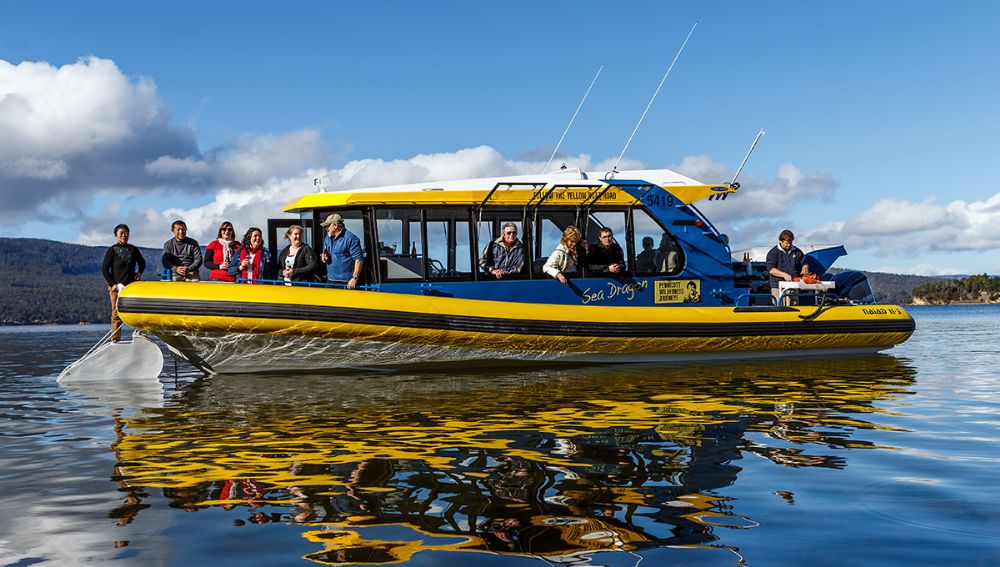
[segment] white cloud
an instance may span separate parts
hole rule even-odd
[[[722,201],[701,201],[697,205],[717,226],[721,231],[728,234],[732,242],[757,243],[774,241],[781,229],[797,226],[790,218],[797,206],[817,201],[829,201],[834,195],[840,183],[831,175],[823,171],[807,174],[794,165],[788,163],[779,165],[774,177],[769,179],[744,173],[739,180],[741,187],[737,193]],[[710,183],[730,181],[735,171],[729,166],[715,162],[707,156],[687,156],[679,164],[670,167],[685,175]]]
[[[854,218],[817,227],[805,236],[810,239],[845,243],[850,249],[871,251],[880,256],[915,258],[933,252],[986,251],[1000,248],[1000,192],[983,201],[971,201],[956,200],[940,205],[933,197],[918,203],[901,200],[887,199],[880,200]],[[926,268],[920,267],[923,273],[930,273]],[[938,273],[956,273],[946,270]]]
[[[0,131],[8,142],[0,146],[0,159],[46,155],[70,155],[89,152],[92,148],[114,146],[131,137],[139,130],[164,122],[165,111],[157,97],[155,85],[149,79],[141,78],[134,82],[123,76],[113,61],[87,56],[76,63],[57,68],[43,62],[25,62],[15,66],[0,59]]]
[[[962,274],[965,270],[958,268],[940,267],[926,262],[923,262],[912,265],[900,265],[894,264],[875,267],[870,271],[898,274],[904,274],[928,276],[951,275]]]
[[[288,217],[279,211],[292,198],[315,190],[313,179],[321,179],[328,190],[337,190],[430,181],[534,173],[540,172],[545,162],[506,160],[494,147],[480,146],[456,151],[420,155],[398,160],[363,159],[350,161],[340,168],[322,168],[306,169],[285,177],[270,177],[250,185],[231,185],[214,188],[209,202],[191,207],[173,207],[164,209],[138,208],[123,215],[122,202],[114,201],[102,211],[89,217],[77,239],[78,243],[95,245],[108,243],[111,227],[120,222],[129,223],[133,244],[158,247],[170,237],[169,226],[174,219],[183,219],[189,226],[189,235],[203,244],[216,236],[218,226],[224,219],[234,222],[239,236],[250,226],[265,228],[267,218]],[[149,166],[162,175],[204,175],[208,177],[226,177],[224,170],[233,166],[234,161],[194,159],[172,160],[162,159]],[[568,166],[601,171],[610,169],[613,159],[595,162],[586,153],[565,159]],[[628,161],[626,167],[642,167],[640,162]]]
[[[161,156],[145,165],[145,171],[151,175],[162,180],[201,186],[248,185],[262,182],[272,178],[290,175],[300,172],[310,163],[326,161],[330,158],[318,130],[310,129],[275,135],[244,136],[203,156],[189,156],[181,158],[170,156]]]
[[[15,224],[27,215],[44,219],[46,207],[66,200],[67,195],[78,204],[99,190],[134,191],[150,184],[142,165],[162,155],[185,157],[197,153],[193,132],[168,125],[169,113],[157,96],[155,83],[146,77],[131,79],[122,74],[113,61],[87,56],[74,63],[56,67],[44,62],[23,62],[16,65],[0,59],[0,220]]]

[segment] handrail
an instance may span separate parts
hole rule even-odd
[[[277,286],[308,287],[343,289],[347,289],[347,282],[327,282],[305,281],[287,281],[283,279],[278,280],[266,279],[246,279],[238,276],[235,283],[242,284],[251,284],[249,285],[261,284]],[[365,285],[358,286],[354,289],[371,290],[376,291],[381,288],[377,285]]]
[[[291,281],[268,279],[248,279],[238,276],[234,282],[230,282],[214,280],[189,282],[190,281],[179,281],[175,282],[170,279],[163,280],[172,283],[212,283],[225,284],[230,283],[255,285],[257,284],[277,286],[304,287],[330,288],[337,289],[346,289],[348,283],[344,282]],[[359,285],[355,289],[378,291],[381,287],[377,284],[372,285]]]
[[[778,306],[777,301],[772,294],[768,293],[745,293],[736,297],[736,299],[734,303],[734,307],[740,307],[740,302],[743,298],[760,297],[768,297],[770,300],[773,306]],[[750,307],[749,301],[746,306]]]

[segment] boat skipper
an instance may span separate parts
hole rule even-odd
[[[342,216],[333,212],[320,225],[325,227],[327,235],[323,240],[323,251],[320,257],[321,261],[327,265],[327,279],[332,282],[346,282],[348,290],[356,288],[362,269],[364,253],[359,238],[345,228]]]
[[[780,280],[789,281],[808,273],[808,266],[805,262],[805,257],[803,252],[793,245],[794,235],[791,230],[785,229],[779,235],[779,243],[769,251],[766,257],[766,263],[770,277],[771,292],[777,302],[780,296],[778,285]]]

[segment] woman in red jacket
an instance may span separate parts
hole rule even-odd
[[[206,246],[204,265],[210,269],[210,280],[219,281],[234,282],[236,278],[229,273],[229,266],[238,258],[241,247],[240,242],[235,240],[235,231],[231,222],[225,221],[220,225],[217,238]]]

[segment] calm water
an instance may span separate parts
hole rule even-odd
[[[0,545],[0,564],[240,565],[319,564],[498,565],[994,565],[1000,563],[1000,360],[1000,307],[913,308],[919,330],[909,342],[885,355],[849,359],[671,366],[636,366],[491,373],[215,377],[206,379],[168,357],[159,382],[57,384],[59,370],[86,351],[107,329],[100,327],[0,328]]]

